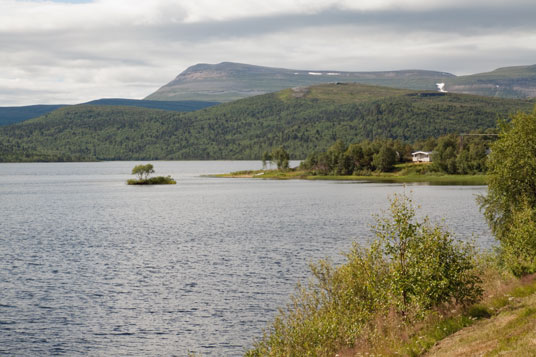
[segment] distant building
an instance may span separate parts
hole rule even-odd
[[[431,162],[431,158],[432,152],[417,151],[412,153],[412,161],[415,162]]]

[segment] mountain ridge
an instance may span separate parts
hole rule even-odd
[[[189,67],[169,82],[145,98],[152,100],[207,100],[227,102],[251,96],[274,92],[288,88],[338,82],[367,84],[418,90],[439,90],[438,84],[443,83],[442,90],[460,93],[511,98],[536,98],[536,65],[508,67],[502,67],[493,71],[463,76],[456,76],[448,72],[414,69],[359,72],[328,70],[301,70],[261,66],[232,62],[222,62],[217,64],[199,63]]]
[[[183,100],[187,99],[208,100],[227,102],[251,96],[273,92],[297,86],[308,86],[317,84],[339,82],[350,83],[354,82],[363,84],[380,85],[401,88],[424,90],[433,90],[437,88],[435,84],[453,76],[451,73],[422,70],[379,71],[375,72],[357,72],[322,70],[300,70],[270,67],[231,62],[222,62],[217,64],[200,63],[189,67],[155,92],[144,98],[151,100]]]

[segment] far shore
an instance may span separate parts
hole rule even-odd
[[[487,185],[487,175],[467,175],[429,174],[420,174],[402,175],[398,173],[373,173],[367,176],[362,176],[346,175],[342,176],[330,175],[313,175],[306,171],[295,169],[282,170],[268,169],[266,170],[252,170],[233,172],[224,174],[208,175],[212,177],[239,178],[272,179],[277,180],[299,179],[304,180],[324,180],[347,181],[379,182],[390,183],[426,183],[438,185]]]

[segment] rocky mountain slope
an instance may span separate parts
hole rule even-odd
[[[350,82],[400,88],[423,90],[433,90],[437,88],[436,83],[455,77],[450,73],[416,70],[375,72],[312,71],[265,67],[236,63],[224,62],[217,64],[198,64],[190,67],[180,74],[173,80],[146,98],[152,100],[203,100],[225,102],[266,93],[274,92],[288,88],[325,83]]]
[[[530,66],[521,66],[500,68],[490,72],[451,78],[445,80],[444,90],[459,93],[472,94],[508,98],[536,98],[536,65]]]

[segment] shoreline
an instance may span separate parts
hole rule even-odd
[[[284,180],[313,180],[352,181],[382,183],[425,183],[435,185],[472,185],[483,186],[487,185],[487,175],[447,175],[449,174],[437,175],[428,174],[398,175],[395,173],[385,173],[375,174],[368,176],[362,176],[346,175],[342,176],[332,175],[312,175],[305,171],[294,170],[282,171],[271,169],[269,170],[251,170],[234,172],[222,174],[207,175],[208,177],[231,178],[248,178],[261,179]]]

